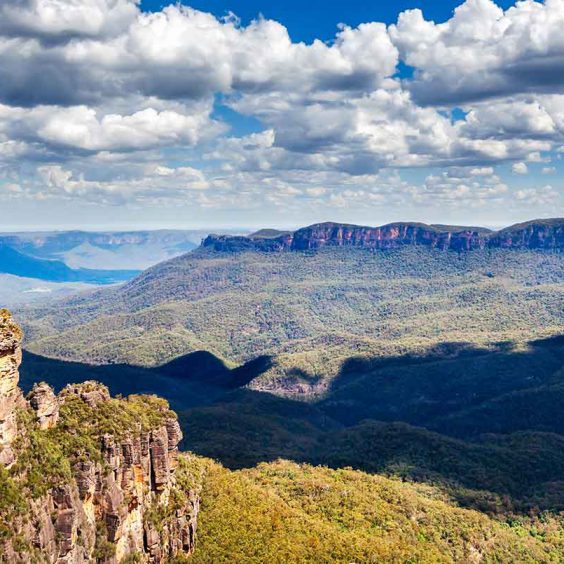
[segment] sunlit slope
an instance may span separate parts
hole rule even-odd
[[[523,519],[512,526],[474,511],[459,509],[438,490],[428,486],[416,485],[348,469],[334,470],[282,461],[264,464],[250,470],[231,472],[209,460],[190,457],[183,465],[182,471],[203,481],[201,510],[199,516],[197,549],[190,562],[214,563],[223,562],[273,563],[278,562],[493,562],[557,562],[563,557],[562,529],[555,518],[547,517],[544,522]]]
[[[462,254],[419,247],[408,247],[385,251],[330,247],[313,253],[291,252],[267,253],[252,251],[223,253],[201,249],[154,267],[120,288],[108,289],[86,297],[77,297],[48,308],[29,311],[24,315],[29,350],[52,356],[94,362],[125,362],[144,365],[156,365],[193,350],[206,350],[235,365],[263,354],[277,356],[270,375],[279,378],[295,366],[311,376],[333,377],[351,355],[385,356],[425,351],[438,343],[466,342],[482,345],[556,334],[562,330],[562,305],[564,297],[564,255],[550,252],[503,250],[476,251]]]

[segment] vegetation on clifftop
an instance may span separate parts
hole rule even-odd
[[[131,396],[127,398],[112,398],[91,407],[75,393],[62,393],[65,399],[60,409],[60,419],[55,427],[43,430],[39,428],[32,408],[21,410],[19,414],[19,436],[16,443],[17,461],[10,469],[0,468],[0,538],[11,538],[15,532],[14,525],[15,519],[29,514],[29,503],[42,497],[53,488],[69,483],[73,480],[72,466],[79,461],[103,462],[101,447],[101,437],[108,432],[117,438],[130,434],[134,435],[157,427],[167,418],[175,416],[165,400],[152,396]],[[96,384],[88,383],[82,386],[83,391]]]

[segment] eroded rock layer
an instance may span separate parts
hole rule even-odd
[[[496,232],[481,228],[433,225],[418,223],[395,223],[377,227],[369,227],[328,222],[313,225],[296,231],[264,236],[261,231],[257,236],[239,236],[211,235],[204,239],[202,246],[219,251],[257,250],[270,252],[286,250],[295,251],[313,250],[328,246],[346,246],[373,249],[390,249],[408,245],[417,245],[444,250],[451,250],[461,252],[490,248],[535,249],[550,250],[564,249],[564,219],[534,221],[516,225]]]
[[[1,309],[0,314],[0,464],[10,466],[15,461],[14,451],[12,446],[17,437],[18,430],[17,425],[17,410],[25,405],[22,394],[18,386],[19,376],[18,368],[21,362],[22,356],[21,347],[22,333],[20,329],[15,323],[7,310]]]
[[[68,386],[57,396],[47,384],[36,384],[26,402],[18,386],[18,369],[21,359],[21,332],[7,311],[0,310],[0,458],[3,468],[0,474],[0,491],[5,492],[5,499],[0,501],[0,562],[46,562],[53,563],[120,562],[135,555],[136,561],[164,562],[179,554],[189,555],[194,549],[199,500],[197,492],[180,488],[177,482],[178,448],[182,435],[177,419],[166,402],[155,397],[133,396],[126,399],[113,399],[105,386],[92,381]]]

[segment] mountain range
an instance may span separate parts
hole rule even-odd
[[[329,222],[317,224],[290,232],[282,232],[274,230],[262,230],[245,237],[220,236],[210,235],[201,243],[205,247],[211,247],[217,250],[237,250],[250,248],[264,251],[287,250],[309,250],[329,246],[350,246],[375,249],[388,249],[406,245],[419,245],[446,250],[465,251],[488,248],[541,249],[564,249],[564,219],[534,220],[508,227],[499,231],[492,231],[486,228],[442,225],[428,225],[420,223],[406,222],[391,223],[380,227],[369,227]]]
[[[392,248],[376,249],[363,245],[342,245],[342,233],[366,233],[366,229],[323,225],[296,231],[295,239],[304,240],[303,232],[312,234],[308,250],[292,251],[277,246],[281,238],[209,236],[198,249],[153,267],[126,284],[22,312],[30,351],[55,357],[98,363],[119,362],[146,366],[161,364],[178,356],[200,350],[208,351],[232,366],[266,354],[273,357],[272,367],[256,385],[263,389],[284,388],[285,393],[321,393],[349,356],[384,357],[410,353],[421,354],[444,342],[469,343],[486,348],[502,341],[525,341],[557,334],[561,326],[564,261],[559,247],[546,249],[485,247],[468,252],[454,252],[423,244],[405,244],[395,238]],[[559,241],[564,222],[560,219],[526,224],[521,231],[510,229],[514,239],[533,240],[525,234],[544,232],[544,240]]]

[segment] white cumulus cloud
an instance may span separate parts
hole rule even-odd
[[[178,3],[144,13],[138,0],[4,0],[0,5],[0,181],[6,194],[51,198],[57,196],[115,203],[186,199],[201,207],[277,205],[288,209],[313,202],[345,207],[411,203],[486,206],[509,199],[510,185],[500,177],[497,166],[504,163],[516,174],[539,173],[530,163],[551,163],[564,141],[564,0],[521,0],[505,11],[491,0],[465,0],[448,20],[439,24],[425,19],[420,10],[406,10],[391,27],[373,20],[354,27],[339,25],[331,41],[298,42],[281,23],[260,17],[244,26],[233,14],[223,18]],[[254,133],[230,130],[228,116],[234,113],[256,125]],[[511,202],[535,201],[537,206],[548,205],[546,194],[559,192],[555,189],[527,193]],[[403,170],[427,168],[418,184],[402,181]],[[410,66],[414,74],[397,72]],[[553,173],[547,165],[540,172]]]
[[[424,19],[421,10],[411,10],[401,14],[396,25],[391,26],[390,34],[403,59],[415,69],[415,79],[409,86],[419,101],[428,104],[459,104],[488,97],[535,91],[550,92],[563,92],[561,76],[564,70],[564,38],[561,31],[564,26],[564,3],[560,0],[547,0],[543,2],[523,0],[504,12],[491,0],[467,0],[458,7],[450,20],[439,24]]]
[[[525,175],[529,173],[528,168],[526,163],[522,162],[517,162],[512,165],[512,173],[520,175]]]

